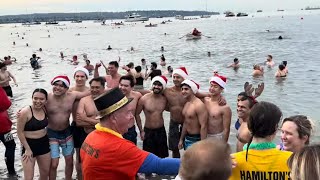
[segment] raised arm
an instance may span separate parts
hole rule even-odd
[[[207,137],[207,131],[208,117],[208,113],[204,104],[202,102],[202,104],[198,106],[197,110],[197,114],[201,129],[200,130],[201,140],[206,139]]]
[[[223,137],[226,143],[227,141],[228,143],[228,140],[230,132],[230,126],[231,122],[232,112],[229,106],[227,107],[226,107],[223,113],[222,119],[223,121]]]
[[[94,69],[94,78],[96,78],[100,76],[99,73],[99,68],[101,65],[100,66],[97,62]]]
[[[139,128],[141,140],[144,140],[144,131],[142,127],[142,124],[140,114],[142,112],[144,105],[144,99],[145,98],[141,97],[138,102],[137,109],[136,107],[135,117],[138,128]]]

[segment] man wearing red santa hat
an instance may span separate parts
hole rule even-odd
[[[204,102],[209,114],[208,127],[208,137],[211,137],[224,140],[224,141],[228,142],[228,140],[230,132],[230,126],[232,114],[230,107],[227,104],[222,106],[220,105],[219,104],[220,97],[223,90],[225,89],[227,80],[226,77],[217,74],[211,78],[210,81],[210,87],[209,89],[210,97],[208,97],[204,98]]]
[[[57,176],[57,168],[59,163],[60,151],[60,146],[65,160],[65,180],[71,180],[73,169],[73,157],[74,147],[72,133],[69,120],[73,105],[75,101],[80,99],[90,94],[90,91],[81,92],[73,91],[72,92],[68,91],[70,85],[70,81],[68,77],[63,75],[54,77],[50,84],[53,86],[53,92],[48,95],[48,99],[46,107],[49,119],[49,123],[47,129],[48,136],[50,141],[51,156],[51,160],[50,179],[55,180]]]
[[[207,138],[207,132],[208,114],[205,107],[204,103],[198,98],[194,95],[198,92],[199,88],[199,85],[193,81],[191,80],[185,79],[181,84],[181,93],[183,97],[187,101],[182,111],[183,117],[184,115],[184,120],[182,132],[180,137],[179,146],[178,144],[180,150],[183,146],[185,150],[189,147],[194,143],[203,139]]]
[[[167,141],[167,136],[166,131],[164,125],[163,112],[166,108],[167,102],[166,98],[163,96],[163,92],[166,87],[167,82],[167,78],[164,76],[157,76],[152,79],[151,85],[152,83],[152,92],[148,93],[141,97],[138,103],[135,116],[137,125],[141,127],[141,121],[140,114],[143,109],[145,116],[145,124],[142,132],[140,132],[141,138],[143,141],[143,150],[150,152],[162,158],[168,157],[169,155]]]

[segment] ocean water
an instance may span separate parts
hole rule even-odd
[[[0,56],[2,60],[4,56],[10,55],[17,58],[17,62],[7,68],[15,76],[18,82],[18,87],[12,86],[14,95],[12,106],[9,112],[13,123],[13,131],[17,145],[16,152],[16,169],[21,176],[23,173],[20,158],[20,143],[16,135],[16,121],[15,114],[17,110],[31,103],[31,93],[36,88],[45,88],[48,92],[52,91],[50,82],[53,77],[60,74],[66,74],[72,80],[72,73],[75,66],[70,64],[73,55],[78,55],[80,65],[84,65],[82,55],[87,54],[93,65],[101,60],[106,63],[112,60],[116,60],[121,57],[120,65],[124,65],[131,61],[138,65],[141,58],[145,58],[149,66],[152,61],[159,62],[161,54],[165,55],[167,64],[175,68],[182,66],[186,67],[192,79],[199,83],[201,91],[208,91],[210,78],[215,70],[228,78],[226,90],[224,94],[233,114],[231,132],[229,143],[234,146],[235,140],[235,130],[233,126],[236,119],[236,95],[243,90],[243,84],[247,81],[256,85],[262,82],[266,83],[264,91],[258,100],[273,102],[281,108],[284,117],[299,114],[307,115],[314,120],[317,129],[319,128],[320,108],[320,97],[319,93],[320,85],[320,72],[318,68],[320,64],[320,20],[320,11],[303,11],[299,12],[283,12],[251,14],[247,17],[226,18],[221,15],[205,19],[179,21],[173,18],[149,19],[153,23],[158,23],[158,27],[149,28],[144,27],[147,22],[128,23],[124,26],[113,27],[110,20],[105,27],[91,21],[86,21],[80,24],[73,24],[69,22],[61,22],[57,25],[43,25],[27,27],[20,24],[0,24]],[[276,66],[272,69],[265,67],[265,76],[260,78],[253,78],[251,74],[253,64],[265,62],[267,54],[273,55]],[[289,75],[283,79],[278,79],[274,77],[277,67],[283,61],[288,61]],[[188,41],[184,38],[180,38],[196,27],[207,37],[194,41]],[[29,60],[34,52],[41,57],[42,69],[34,70],[30,67]],[[238,71],[226,67],[237,57],[242,65]],[[5,163],[0,163],[0,179],[4,179],[6,172]],[[64,175],[63,160],[58,170],[58,179],[62,179]],[[319,142],[319,132],[315,130],[315,136],[311,139],[315,142]],[[61,50],[67,57],[63,60],[58,56]],[[166,127],[168,128],[169,114],[165,112]],[[4,146],[0,144],[0,153],[3,159]],[[174,21],[166,24],[160,24],[160,22],[169,19]],[[106,50],[109,44],[112,48],[111,52]],[[280,35],[284,37],[283,41],[276,38]],[[160,46],[164,46],[165,52],[160,51]],[[104,75],[104,70],[100,67],[100,74]],[[207,51],[211,51],[211,57],[207,56]],[[149,87],[150,81],[147,81],[145,86]],[[168,86],[173,85],[170,78]],[[130,47],[134,47],[135,51],[130,51]],[[41,47],[43,52],[37,51]],[[27,42],[30,47],[25,47]]]

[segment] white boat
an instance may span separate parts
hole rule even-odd
[[[36,21],[34,22],[27,22],[21,24],[27,26],[34,25],[41,25],[41,22]]]
[[[151,23],[147,25],[144,26],[147,27],[157,27],[157,24],[151,24]]]
[[[210,15],[201,15],[200,18],[210,18],[212,16]]]
[[[202,36],[201,33],[198,35],[194,35],[190,33],[189,32],[186,36],[186,40],[194,40],[201,39]]]
[[[126,17],[125,22],[132,22],[143,21],[147,21],[150,19],[147,17],[143,17],[140,15],[136,13],[133,13],[127,16]]]
[[[176,15],[175,18],[176,19],[180,20],[184,20],[184,16],[180,15]]]

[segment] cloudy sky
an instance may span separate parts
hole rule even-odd
[[[273,11],[279,9],[296,10],[310,6],[320,6],[320,0],[0,0],[0,15],[15,14],[24,14],[44,12],[79,12],[102,11],[116,11],[139,10],[179,10],[205,10],[207,5],[207,9],[211,11],[217,11],[221,12],[227,10],[257,11],[255,10],[260,9],[267,11]]]

